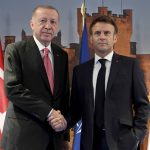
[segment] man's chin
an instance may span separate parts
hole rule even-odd
[[[102,52],[106,52],[108,50],[106,48],[102,47],[98,49]]]
[[[47,38],[42,38],[42,41],[45,42],[51,42],[53,38],[54,37],[45,37]]]
[[[52,40],[53,39],[42,39],[41,42],[44,46],[48,46],[49,44]]]

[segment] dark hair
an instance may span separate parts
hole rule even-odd
[[[95,24],[99,22],[107,23],[113,25],[115,30],[115,34],[119,33],[118,32],[118,28],[115,22],[111,17],[103,15],[104,16],[101,16],[93,20],[90,26],[90,27],[89,31],[91,35],[92,33],[92,29]]]
[[[47,9],[51,9],[55,10],[58,14],[59,16],[59,14],[58,10],[54,7],[50,5],[46,6],[47,5],[37,5],[39,6],[35,7],[32,13],[32,18],[36,12],[39,8]]]

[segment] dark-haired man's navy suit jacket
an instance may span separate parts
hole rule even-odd
[[[148,117],[149,109],[149,104],[147,96],[147,92],[145,86],[142,73],[139,67],[139,65],[136,59],[123,56],[114,53],[112,60],[109,77],[107,85],[106,96],[104,110],[104,121],[106,133],[106,137],[108,145],[110,150],[135,150],[137,146],[136,146],[139,140],[142,140],[146,132],[146,126]],[[68,126],[74,125],[78,120],[82,118],[81,146],[81,150],[92,150],[93,137],[94,119],[94,101],[93,86],[92,79],[94,63],[94,59],[91,60],[74,68],[72,87],[71,98],[70,104],[71,102],[71,118],[69,122]]]

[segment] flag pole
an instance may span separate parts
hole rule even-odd
[[[102,7],[104,7],[104,0],[102,0]]]
[[[86,0],[83,0],[83,2],[81,8],[82,20],[82,28],[84,28],[84,23],[86,14],[85,1]]]
[[[79,63],[81,64],[89,60],[90,58],[89,50],[88,45],[88,34],[86,26],[86,16],[85,12],[86,14],[85,5],[85,0],[83,0],[83,2],[81,8],[82,19],[84,20],[83,24],[83,28],[82,32],[81,41],[80,54]],[[82,126],[82,117],[81,120],[76,123],[76,125],[74,127],[74,137],[73,141],[72,150],[80,150],[80,142]]]
[[[123,11],[122,4],[122,0],[121,1],[121,15],[123,15]]]

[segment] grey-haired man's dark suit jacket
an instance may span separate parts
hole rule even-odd
[[[5,54],[5,66],[4,79],[6,94],[9,100],[8,110],[7,110],[3,133],[2,145],[5,150],[46,150],[49,143],[52,150],[60,150],[61,143],[64,139],[64,135],[55,133],[47,122],[46,120],[49,113],[52,108],[60,110],[65,117],[68,113],[69,101],[69,94],[68,71],[68,58],[66,53],[60,48],[54,44],[51,45],[54,58],[54,78],[55,82],[54,89],[54,94],[52,95],[41,55],[35,42],[32,36],[32,38],[25,41],[18,42],[14,44],[10,44],[7,48]]]

